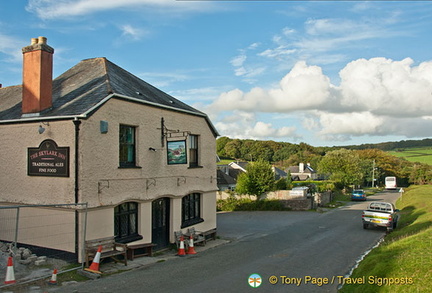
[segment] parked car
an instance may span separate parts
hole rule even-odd
[[[396,228],[399,217],[399,210],[395,208],[395,207],[392,203],[384,202],[371,202],[366,210],[363,211],[362,216],[363,228],[366,229],[370,226],[386,227],[388,232],[392,231]]]
[[[366,199],[366,194],[364,190],[362,189],[356,189],[355,191],[354,189],[351,195],[351,200],[359,200],[366,201],[367,197]]]

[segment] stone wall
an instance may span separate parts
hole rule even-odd
[[[325,191],[327,192],[319,193],[315,193],[314,196],[314,208],[320,207],[324,206],[329,203],[333,200],[333,193],[330,191]]]
[[[293,210],[306,210],[315,209],[324,206],[332,201],[333,195],[331,191],[320,193],[314,193],[313,196],[300,196],[290,193],[290,190],[280,190],[278,191],[270,192],[262,196],[263,199],[275,200],[279,200],[284,206]],[[253,200],[255,200],[257,196],[231,194],[223,191],[217,191],[217,200],[226,199],[231,196],[235,196],[237,199],[246,198]]]
[[[288,208],[292,210],[299,211],[303,211],[312,209],[313,199],[312,197],[310,198],[293,199],[287,200],[280,200],[284,207]]]

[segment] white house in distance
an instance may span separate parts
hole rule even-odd
[[[163,92],[104,58],[96,58],[84,60],[52,80],[54,49],[47,44],[46,37],[32,39],[31,45],[23,48],[23,84],[0,88],[0,185],[0,206],[88,203],[86,240],[112,236],[119,242],[131,244],[153,242],[158,250],[175,242],[174,231],[193,227],[200,232],[216,229],[216,138],[218,134],[207,115]],[[78,255],[82,248],[82,231],[71,231],[71,246],[58,246],[54,243],[37,242],[29,244],[67,251]],[[79,213],[76,227],[82,227],[83,215]],[[0,227],[0,240],[12,240],[4,238]]]
[[[314,180],[318,178],[317,172],[311,167],[309,163],[305,164],[300,162],[298,166],[290,166],[287,171],[289,171],[291,175],[291,177],[295,179],[298,178],[298,180],[302,181],[307,180],[309,179]]]

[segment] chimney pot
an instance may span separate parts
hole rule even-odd
[[[38,43],[38,38],[32,38],[31,41],[31,45],[34,45]]]
[[[47,42],[47,38],[42,36],[39,36],[38,41],[38,43],[42,44],[46,44]]]

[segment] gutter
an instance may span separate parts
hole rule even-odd
[[[20,119],[0,120],[0,124],[9,124],[18,123],[35,122],[39,122],[44,121],[44,122],[48,121],[59,120],[72,120],[78,118],[84,119],[87,118],[85,115],[68,115],[66,116],[43,116],[24,118]]]

